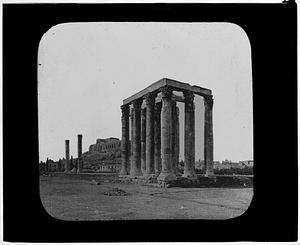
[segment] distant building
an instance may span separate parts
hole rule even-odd
[[[107,163],[105,164],[99,165],[99,167],[97,171],[98,172],[119,172],[121,168],[121,164],[113,163]]]
[[[215,161],[214,164],[214,169],[220,170],[223,169],[230,169],[231,167],[231,166],[230,162],[226,161],[224,163],[224,160],[221,164],[219,161]]]
[[[83,159],[84,167],[85,171],[96,172],[118,172],[120,168],[121,162],[121,142],[118,138],[110,137],[111,138],[101,139],[102,138],[97,139],[95,144],[89,146],[89,151],[83,153]]]
[[[235,169],[239,168],[240,169],[244,167],[243,164],[242,164],[239,162],[231,162],[231,168],[235,168]]]
[[[252,160],[243,160],[245,161],[240,161],[241,164],[248,167],[253,167],[254,161]]]
[[[121,148],[121,141],[117,138],[112,137],[105,139],[101,139],[101,138],[96,140],[96,144],[90,145],[89,149],[89,153],[103,153],[120,150]]]

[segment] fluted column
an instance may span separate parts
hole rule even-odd
[[[162,169],[160,175],[158,176],[158,180],[165,181],[175,180],[176,178],[175,174],[173,173],[172,166],[172,150],[171,152],[172,147],[171,143],[172,143],[171,139],[172,129],[172,106],[171,101],[172,91],[170,87],[166,86],[161,88],[162,96],[162,100],[161,125],[161,147],[162,165]]]
[[[143,174],[146,172],[146,108],[143,108],[141,114],[141,170]]]
[[[185,91],[184,93],[185,101],[185,122],[184,147],[184,154],[185,158],[184,163],[184,172],[183,177],[185,177],[193,179],[197,178],[196,174],[195,173],[195,123],[194,102],[194,96],[193,92],[189,91]]]
[[[130,174],[130,170],[133,163],[133,139],[134,135],[133,131],[134,132],[133,128],[134,120],[134,110],[135,109],[131,108],[130,113],[130,117],[131,127],[130,132],[131,136],[130,145],[130,165],[129,172]]]
[[[77,144],[78,148],[77,146],[78,150],[77,148],[78,154],[77,163],[75,163],[75,166],[77,166],[77,173],[80,173],[81,172],[83,168],[82,149],[82,135],[80,134],[78,134],[78,146]]]
[[[145,175],[150,175],[154,174],[154,114],[155,98],[156,94],[150,93],[145,96],[146,100],[146,109],[147,107],[146,114],[147,114],[146,119],[146,170]]]
[[[130,175],[133,176],[138,176],[142,175],[141,168],[141,108],[142,100],[137,99],[133,103],[133,107],[134,105],[133,112],[133,140],[132,138],[133,143],[132,145],[133,149],[132,150],[133,154],[133,158],[131,162],[131,166]]]
[[[213,100],[212,96],[205,96],[204,98],[205,114],[204,135],[204,155],[205,169],[205,173],[208,177],[214,174],[213,165],[213,122],[212,118]]]
[[[66,157],[65,166],[65,172],[69,172],[71,170],[70,167],[71,169],[70,162],[69,147],[69,140],[65,140],[65,153]]]
[[[162,102],[158,102],[160,103],[156,103],[155,107],[154,120],[154,140],[155,144],[154,148],[155,154],[154,162],[155,174],[159,174],[161,170],[161,114]]]
[[[179,127],[178,129],[179,123],[178,114],[177,110],[178,108],[176,105],[176,100],[172,101],[172,157],[173,155],[172,163],[172,168],[175,174],[176,174],[178,161],[179,161],[179,154],[177,153],[179,145],[177,147],[177,141],[179,138],[177,137],[179,132]]]
[[[121,117],[122,125],[122,133],[121,152],[122,161],[121,164],[121,169],[119,174],[122,175],[128,175],[129,155],[130,155],[129,150],[129,105],[123,105],[121,106],[122,114],[122,119]]]
[[[176,105],[175,107],[174,122],[175,139],[174,146],[174,157],[175,169],[176,171],[179,163],[179,146],[180,142],[179,133],[179,109]]]

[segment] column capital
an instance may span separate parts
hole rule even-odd
[[[191,91],[185,90],[187,91],[183,91],[183,92],[185,103],[193,102],[194,100],[194,93]]]
[[[155,104],[155,109],[156,111],[160,111],[162,107],[162,103],[160,102],[159,102]]]
[[[133,108],[136,109],[141,109],[141,107],[143,100],[142,98],[139,98],[133,101]]]
[[[161,93],[162,91],[162,98],[171,99],[172,95],[172,91],[173,91],[171,87],[169,86],[163,86],[165,87],[162,87],[159,89]]]
[[[149,93],[144,96],[144,97],[146,101],[146,105],[150,105],[148,106],[154,105],[155,101],[156,94],[153,93]]]
[[[129,105],[122,105],[120,106],[122,113],[122,117],[128,117],[129,115],[129,108],[130,110]]]
[[[203,96],[204,101],[204,105],[209,107],[212,108],[213,104],[213,96],[211,95],[207,96]]]

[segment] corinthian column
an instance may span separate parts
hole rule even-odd
[[[77,167],[77,173],[80,173],[82,170],[83,166],[82,151],[82,136],[80,133],[78,136],[78,152]],[[75,165],[76,167],[76,162]]]
[[[130,121],[131,127],[130,132],[131,136],[130,145],[130,166],[129,173],[131,168],[131,167],[133,163],[133,142],[134,132],[133,134],[134,130],[133,126],[134,124],[134,110],[135,109],[131,108],[130,113]]]
[[[205,96],[204,98],[205,114],[204,135],[204,155],[205,169],[205,173],[208,177],[214,174],[213,165],[213,123],[212,116],[213,100],[212,96]]]
[[[176,100],[172,101],[172,154],[173,158],[172,163],[172,169],[176,175],[177,165],[179,161],[179,151],[178,153],[179,147],[178,141],[179,139],[179,126],[178,109],[179,109],[176,105]]]
[[[122,122],[122,133],[121,152],[121,158],[122,156],[120,175],[128,175],[129,155],[129,105],[123,105],[121,106],[122,114],[121,120]]]
[[[161,110],[162,104],[160,101],[158,104],[157,102],[155,106],[154,121],[154,143],[155,141],[154,147],[155,155],[154,162],[155,174],[159,174],[161,170]]]
[[[146,108],[143,108],[141,114],[141,170],[143,174],[146,172]]]
[[[162,165],[162,169],[160,175],[158,176],[158,180],[167,181],[173,180],[176,179],[176,175],[173,173],[172,164],[172,142],[171,138],[172,130],[172,106],[171,101],[172,91],[170,87],[166,86],[161,88],[162,96],[162,100],[161,125],[161,143]]]
[[[133,103],[133,107],[134,105],[133,112],[133,135],[132,144],[133,150],[132,148],[133,155],[131,163],[131,167],[130,174],[132,176],[138,176],[142,175],[141,168],[141,108],[142,100],[137,99]]]
[[[147,120],[146,125],[146,170],[145,175],[150,175],[154,174],[154,112],[155,98],[155,94],[150,93],[145,96],[146,100],[146,104],[147,108],[146,113],[147,113],[146,120]]]
[[[69,172],[71,169],[70,170],[71,165],[70,167],[70,162],[69,147],[69,140],[65,140],[65,153],[66,157],[65,166],[65,172]]]
[[[185,103],[185,124],[184,145],[184,154],[185,158],[184,165],[184,172],[183,177],[185,177],[193,179],[197,178],[196,174],[195,173],[195,125],[194,104],[194,96],[193,92],[189,91],[185,91],[184,93]]]
[[[176,171],[179,163],[179,146],[180,142],[179,133],[179,109],[176,105],[175,110],[175,117],[174,121],[175,129],[175,141],[174,145],[175,151],[174,158],[175,167]]]

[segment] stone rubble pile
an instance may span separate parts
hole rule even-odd
[[[126,196],[130,194],[125,191],[121,189],[117,188],[114,188],[108,191],[103,193],[104,195],[113,196]]]

